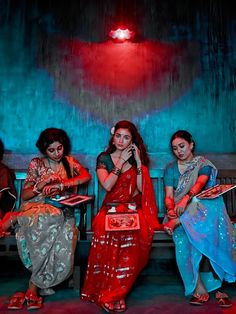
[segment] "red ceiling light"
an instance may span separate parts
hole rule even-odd
[[[121,43],[131,39],[134,37],[135,33],[127,28],[119,27],[121,28],[119,28],[115,30],[111,30],[109,34],[110,37],[116,42],[121,42]]]

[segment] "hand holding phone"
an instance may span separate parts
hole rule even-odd
[[[140,151],[134,142],[133,144],[132,142],[132,149],[131,147],[132,151],[132,155],[135,160],[137,164],[141,163],[140,156]]]

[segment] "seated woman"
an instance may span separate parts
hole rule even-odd
[[[189,303],[196,305],[203,305],[209,298],[208,292],[218,289],[222,285],[222,281],[234,282],[236,279],[236,268],[235,231],[227,213],[223,200],[221,196],[214,199],[200,199],[193,197],[203,190],[216,184],[217,169],[210,161],[201,156],[194,156],[194,150],[195,144],[190,133],[184,130],[180,130],[173,134],[170,143],[174,154],[177,160],[173,162],[166,167],[164,178],[165,188],[165,203],[169,220],[163,227],[169,233],[173,234],[173,239],[175,243],[176,258],[179,270],[185,286],[185,294],[188,295],[194,294]],[[218,291],[216,297],[220,306],[224,307],[228,307],[232,305],[227,295]]]
[[[90,175],[84,167],[75,159],[69,155],[70,149],[70,142],[66,132],[60,129],[52,128],[48,128],[41,133],[37,141],[36,145],[44,157],[33,158],[30,163],[22,194],[23,202],[19,212],[12,215],[6,215],[0,224],[5,231],[9,226],[17,221],[16,236],[19,254],[24,264],[32,273],[29,283],[29,287],[25,294],[19,292],[12,296],[7,309],[21,309],[26,299],[28,309],[36,309],[42,307],[42,298],[38,296],[38,288],[47,289],[60,283],[66,279],[71,274],[73,266],[74,254],[78,231],[75,225],[73,214],[69,209],[62,210],[46,202],[45,198],[54,195],[59,195],[67,191],[75,192],[78,184],[82,184],[90,180]]]
[[[120,121],[112,129],[112,135],[110,140],[108,149],[97,157],[97,173],[98,179],[101,185],[107,192],[101,208],[93,222],[93,227],[94,235],[92,241],[86,276],[81,296],[82,300],[88,300],[96,303],[108,312],[122,312],[126,310],[125,298],[130,290],[138,275],[148,261],[154,229],[160,229],[160,225],[157,218],[157,211],[154,194],[147,166],[149,161],[143,141],[134,124],[128,121]],[[116,212],[128,211],[128,203],[131,203],[129,208],[138,209],[132,211],[138,213],[140,221],[140,229],[136,230],[111,231],[107,231],[105,227],[105,220],[108,210],[112,207],[116,206]]]
[[[1,139],[0,140],[0,219],[2,219],[4,215],[8,212],[13,210],[15,205],[16,199],[16,191],[14,185],[15,174],[4,164],[2,162],[4,151],[4,145]],[[0,230],[0,237],[4,236],[6,232]]]

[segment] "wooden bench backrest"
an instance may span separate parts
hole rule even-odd
[[[87,212],[87,227],[89,231],[91,228],[91,223],[93,218],[96,214],[101,206],[103,200],[105,195],[105,191],[100,185],[97,178],[95,171],[93,174],[93,180],[87,185],[80,187],[79,193],[83,194],[87,194],[94,195],[94,202],[93,206],[89,205]],[[158,216],[163,218],[165,214],[164,197],[163,169],[151,169],[150,174],[156,198],[156,202],[158,207],[159,212]],[[217,183],[222,184],[236,184],[236,170],[219,170],[217,179]],[[230,216],[236,216],[236,189],[228,192],[223,195],[225,202],[227,210]],[[23,185],[26,177],[26,172],[16,172],[16,177],[15,184],[18,196],[16,204],[16,209],[19,209]]]
[[[236,188],[224,194],[223,196],[227,210],[228,213],[230,217],[235,216],[236,216]],[[236,170],[219,170],[217,179],[217,183],[220,184],[236,184]]]

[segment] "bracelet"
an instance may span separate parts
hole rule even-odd
[[[41,192],[39,189],[38,191],[37,184],[35,184],[32,191],[37,194],[40,194]]]
[[[121,159],[125,162],[127,161],[123,158],[121,156],[120,159]]]
[[[138,168],[137,169],[137,175],[142,175],[142,168],[140,167]]]
[[[63,183],[59,183],[58,186],[59,190],[62,191],[64,190],[64,184]]]
[[[121,173],[121,169],[117,168],[119,167],[114,167],[111,172],[116,175],[119,176]]]

